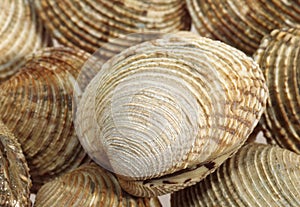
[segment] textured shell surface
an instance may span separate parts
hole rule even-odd
[[[97,164],[92,163],[85,165],[63,175],[58,178],[43,185],[37,194],[36,198],[35,207],[45,207],[60,206],[71,207],[75,206],[86,207],[96,206],[107,207],[161,207],[160,201],[156,198],[139,198],[131,196],[122,190],[116,178],[110,173],[100,167]]]
[[[20,145],[15,137],[1,121],[0,124],[0,207],[11,207],[20,206],[29,207],[31,206],[30,195],[31,179],[30,181],[29,169]]]
[[[291,29],[287,29],[275,30],[263,39],[261,44],[254,56],[255,59],[260,66],[264,74],[270,93],[270,97],[268,98],[266,111],[264,113],[260,122],[265,136],[270,143],[278,144],[280,146],[288,149],[300,154],[300,29],[293,28]]]
[[[162,0],[164,1],[150,0],[143,1],[137,0],[94,0],[76,1],[64,0],[60,1],[52,0],[42,0],[37,2],[38,11],[45,24],[52,34],[61,44],[72,47],[77,47],[89,52],[93,53],[106,42],[119,37],[120,41],[116,42],[107,49],[107,53],[114,53],[114,50],[121,48],[136,41],[141,41],[135,38],[127,38],[126,34],[152,32],[159,33],[157,32],[166,33],[181,30],[189,30],[191,25],[191,19],[185,6],[185,2],[181,0]]]
[[[150,41],[131,47],[117,55],[104,64],[97,76],[91,81],[84,92],[76,114],[76,129],[81,143],[92,159],[107,169],[117,174],[121,185],[127,192],[139,196],[154,196],[168,193],[196,183],[216,168],[242,145],[257,123],[264,109],[268,92],[262,73],[253,60],[240,51],[220,42],[201,37],[188,32],[167,35],[160,39]]]
[[[0,51],[1,55],[0,60],[0,81],[6,80],[18,71],[25,62],[25,57],[30,54],[45,46],[49,45],[51,43],[50,38],[48,34],[42,25],[40,20],[37,16],[33,0],[0,0]]]
[[[81,146],[75,132],[73,123],[72,98],[74,84],[81,67],[90,55],[82,51],[61,47],[54,47],[52,48],[46,48],[34,54],[16,75],[1,84],[0,89],[0,113],[4,123],[11,129],[18,139],[21,145],[27,160],[32,178],[33,184],[33,191],[37,189],[43,183],[69,170],[77,167],[83,162],[87,161],[88,157]]]
[[[296,0],[289,1],[277,0],[185,0],[196,29],[200,35],[220,40],[237,48],[244,51],[249,55],[252,55],[257,49],[263,36],[269,34],[274,29],[284,27],[292,27],[300,25],[300,1]]]
[[[242,147],[233,157],[229,159],[219,168],[213,173],[197,184],[193,186],[177,192],[171,195],[171,204],[175,207],[190,207],[199,206],[214,207],[218,206],[247,207],[249,206],[292,207],[300,206],[300,156],[294,152],[274,146],[253,143]]]
[[[128,42],[127,46],[122,47],[114,47],[120,41],[120,38],[110,39],[110,41],[102,44],[100,48],[96,51],[93,54],[84,64],[81,69],[76,81],[76,86],[74,89],[74,104],[77,106],[85,89],[88,84],[97,74],[101,68],[103,64],[115,55],[121,52],[125,49],[130,47],[150,40],[157,39],[161,37],[166,34],[158,33],[151,32],[149,33],[139,33],[126,35],[126,39],[135,39],[135,42]],[[114,50],[109,52],[108,53],[107,48],[114,48]]]

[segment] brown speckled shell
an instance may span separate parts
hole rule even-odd
[[[181,0],[168,0],[164,1],[150,0],[143,1],[137,0],[93,0],[77,1],[63,0],[59,1],[53,0],[42,0],[37,2],[38,11],[44,22],[47,27],[51,31],[53,36],[62,44],[71,47],[77,47],[92,53],[99,49],[103,44],[117,38],[121,38],[107,49],[107,53],[114,53],[115,49],[121,48],[136,41],[140,39],[126,37],[126,35],[136,33],[146,33],[150,32],[159,33],[166,33],[181,30],[189,30],[192,22],[185,6],[185,2]]]
[[[264,38],[259,48],[254,56],[255,59],[262,69],[265,76],[270,93],[270,96],[267,102],[267,108],[262,117],[261,124],[265,136],[270,143],[275,143],[282,147],[286,148],[300,154],[300,29],[291,29],[275,30],[269,35]]]
[[[72,104],[73,87],[81,67],[89,56],[86,52],[68,48],[59,47],[55,48],[46,48],[34,54],[16,75],[3,83],[0,87],[0,114],[3,121],[19,140],[27,160],[33,183],[33,191],[37,189],[43,183],[71,169],[75,168],[85,161],[87,157],[77,138],[73,125]]]
[[[30,195],[31,179],[30,181],[29,169],[20,145],[17,140],[4,124],[0,120],[0,207],[13,207],[18,206],[27,207],[31,207]]]
[[[212,174],[207,177],[196,185],[177,192],[171,195],[171,201],[172,207],[211,207],[222,206],[239,207],[260,206],[293,207],[300,206],[300,156],[293,152],[278,147],[258,144],[251,144],[243,147],[232,158],[228,160]]]
[[[189,10],[196,29],[200,35],[220,40],[237,48],[245,52],[249,55],[252,55],[258,47],[262,38],[274,29],[284,27],[284,26],[293,27],[300,24],[300,1],[267,0],[186,0],[187,6]]]
[[[161,207],[160,201],[156,198],[139,198],[131,196],[122,190],[116,178],[110,173],[104,170],[94,163],[91,163],[80,167],[42,186],[38,192],[36,198],[35,207],[46,207],[59,206],[72,207],[76,206],[85,207],[93,206],[110,207]]]
[[[130,48],[115,56],[106,63],[95,78],[91,81],[83,95],[77,111],[76,127],[82,144],[91,157],[97,162],[117,173],[121,186],[128,192],[137,196],[155,196],[178,190],[194,184],[213,171],[242,145],[257,123],[265,107],[267,94],[267,88],[262,74],[257,64],[250,58],[240,51],[225,44],[185,32],[167,35],[160,39],[146,42]],[[187,110],[192,108],[198,110],[191,112]],[[124,100],[129,102],[117,102]],[[187,128],[190,130],[181,131]]]
[[[25,57],[30,54],[47,45],[51,42],[48,34],[45,30],[40,20],[37,16],[35,9],[34,0],[1,0],[0,3],[0,61],[0,81],[6,80],[11,76],[16,73],[25,62]]]

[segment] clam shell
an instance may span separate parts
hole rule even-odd
[[[4,82],[0,87],[0,113],[4,123],[11,129],[18,139],[21,145],[27,160],[30,170],[33,182],[33,191],[37,189],[40,185],[49,180],[78,166],[87,160],[87,156],[80,144],[74,129],[72,111],[72,102],[73,88],[78,74],[83,64],[89,56],[87,53],[78,50],[61,47],[55,48],[46,48],[34,54],[16,75]]]
[[[275,30],[269,35],[264,38],[254,57],[257,62],[263,71],[270,92],[270,96],[267,102],[267,108],[262,118],[261,123],[265,137],[266,137],[270,143],[275,143],[282,147],[286,148],[300,154],[300,61],[300,29],[294,29],[289,29]]]
[[[249,55],[252,55],[258,47],[263,36],[269,34],[274,29],[287,26],[289,27],[293,27],[300,24],[300,1],[264,0],[223,0],[225,1],[217,0],[185,0],[196,29],[200,35],[220,40],[237,48],[245,52]]]
[[[30,181],[29,169],[26,162],[25,158],[20,145],[17,140],[14,136],[1,121],[0,124],[0,206],[5,207],[20,206],[29,207],[31,206],[30,195],[31,179]]]
[[[138,196],[155,196],[168,193],[196,183],[216,168],[242,145],[257,123],[264,109],[267,95],[267,88],[262,74],[257,64],[242,52],[223,43],[198,36],[188,32],[182,32],[175,34],[167,35],[160,39],[149,41],[130,48],[115,56],[104,64],[97,76],[90,82],[85,91],[79,105],[76,117],[76,129],[83,147],[97,163],[117,174],[122,187],[131,194]]]
[[[110,42],[105,43],[95,52],[93,54],[84,64],[76,81],[77,83],[75,90],[74,89],[75,104],[79,103],[79,101],[81,97],[83,92],[90,81],[94,78],[101,68],[104,63],[115,55],[121,52],[125,49],[143,42],[155,39],[157,39],[163,36],[163,34],[159,33],[138,33],[136,34],[131,34],[124,36],[129,39],[134,39],[137,41],[133,42],[132,42],[127,45],[123,47],[115,47],[115,46],[120,40],[120,38],[110,39]],[[114,47],[116,48],[112,51],[108,52],[106,48],[112,48]]]
[[[36,195],[35,207],[44,206],[42,207],[62,206],[69,207],[77,206],[84,207],[88,206],[117,207],[121,206],[124,207],[161,207],[161,204],[157,198],[139,198],[131,196],[124,192],[122,190],[116,178],[110,173],[99,167],[98,165],[92,163],[80,167],[68,173],[67,173],[56,179],[43,185]]]
[[[189,30],[191,23],[190,17],[185,6],[185,2],[181,0],[169,0],[165,1],[149,0],[145,1],[135,0],[119,0],[115,1],[105,0],[89,0],[72,2],[67,0],[63,0],[58,3],[56,0],[42,0],[37,2],[38,11],[45,24],[49,29],[57,40],[62,44],[71,47],[76,47],[92,53],[99,49],[104,43],[116,38],[120,38],[120,40],[107,49],[107,53],[113,52],[131,43],[140,39],[131,38],[127,39],[125,35],[134,33],[155,32],[166,33],[181,30]]]
[[[50,38],[48,34],[41,23],[41,20],[37,16],[33,0],[1,0],[0,3],[0,54],[1,52],[0,61],[0,81],[4,81],[17,72],[20,68],[25,62],[25,57],[30,54],[39,49],[51,43]]]
[[[196,185],[177,192],[171,195],[171,206],[189,207],[194,206],[204,206],[208,207],[223,206],[241,207],[256,206],[268,206],[285,207],[300,206],[300,156],[288,150],[273,146],[257,144],[251,144],[243,147],[232,158],[227,160],[224,164],[213,173]]]

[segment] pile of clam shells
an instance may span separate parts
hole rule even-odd
[[[55,206],[147,207],[238,206],[281,206],[300,207],[300,2],[283,0],[256,0],[250,1],[228,0],[142,0],[60,0],[1,0],[0,8],[0,205],[5,207],[28,206],[46,207]],[[161,199],[161,195],[170,195],[169,203]],[[256,142],[266,140],[265,144],[251,143],[250,137]],[[29,199],[33,193],[35,199]]]

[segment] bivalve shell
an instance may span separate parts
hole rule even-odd
[[[160,39],[149,41],[130,48],[115,56],[104,64],[97,76],[90,82],[85,91],[79,105],[76,117],[76,129],[83,147],[97,163],[117,174],[121,185],[127,192],[137,196],[155,196],[178,190],[190,185],[194,184],[213,171],[242,145],[257,123],[264,109],[267,95],[267,88],[262,74],[257,64],[242,52],[223,43],[198,36],[188,32],[181,32],[176,34],[167,35]]]
[[[189,10],[196,29],[200,35],[220,40],[237,48],[245,52],[249,55],[252,55],[257,49],[263,36],[269,34],[272,30],[283,27],[295,27],[296,25],[300,25],[300,1],[265,0],[186,0],[187,6]]]
[[[40,19],[37,16],[33,0],[1,0],[0,3],[0,51],[1,54],[0,59],[0,81],[6,80],[11,76],[16,73],[25,62],[25,57],[30,54],[45,46],[49,45],[50,41],[50,38],[43,26]]]
[[[263,71],[270,92],[270,96],[267,102],[267,108],[262,117],[261,124],[265,136],[270,143],[278,144],[280,146],[288,149],[300,154],[300,29],[294,29],[289,29],[275,30],[269,35],[264,38],[254,57],[257,62]]]
[[[14,136],[2,122],[0,122],[0,207],[13,207],[18,206],[27,207],[31,207],[30,195],[31,179],[30,181],[29,169],[20,145],[16,138]]]
[[[48,183],[44,184],[38,192],[36,198],[34,205],[36,207],[45,207],[60,206],[71,207],[75,206],[86,207],[92,206],[111,207],[161,207],[160,201],[156,198],[139,198],[128,195],[127,193],[122,191],[117,179],[110,173],[99,167],[97,164],[92,163],[80,167]]]
[[[171,206],[178,207],[182,207],[203,206],[208,207],[225,206],[238,207],[261,206],[291,207],[300,206],[300,156],[293,152],[274,146],[258,144],[254,144],[246,145],[242,148],[232,158],[228,160],[212,174],[207,177],[196,185],[177,192],[171,195]]]
[[[88,54],[82,51],[60,47],[55,48],[46,48],[34,54],[16,75],[1,84],[0,89],[0,113],[3,121],[19,140],[27,160],[32,178],[33,182],[33,191],[37,189],[43,183],[59,175],[77,167],[83,162],[87,160],[87,156],[80,144],[75,132],[73,122],[73,111],[72,102],[73,88],[78,74],[82,66],[89,56]]]
[[[115,43],[119,42],[121,38],[110,39],[110,42],[105,43],[95,52],[93,54],[84,64],[76,81],[77,83],[76,87],[74,91],[75,105],[77,105],[78,104],[84,90],[88,83],[94,78],[101,68],[104,63],[115,55],[130,47],[150,40],[157,39],[163,36],[165,34],[157,33],[139,33],[135,34],[132,34],[126,35],[126,38],[133,39],[135,39],[135,42],[131,42],[126,45],[127,46],[121,47],[115,47]],[[108,52],[106,48],[115,48],[113,49],[115,50]]]
[[[134,33],[147,33],[151,32],[158,33],[166,33],[181,30],[190,30],[191,20],[185,5],[185,2],[181,0],[166,0],[162,1],[152,0],[143,1],[137,0],[95,0],[75,1],[63,0],[59,2],[55,0],[42,0],[37,2],[38,11],[44,22],[47,27],[52,33],[54,37],[62,44],[71,47],[76,47],[92,53],[99,49],[104,43],[116,38],[120,38],[118,42],[106,49],[108,53],[115,53],[114,51],[127,45],[132,45],[136,40],[140,41],[140,39],[130,38],[126,35]]]

